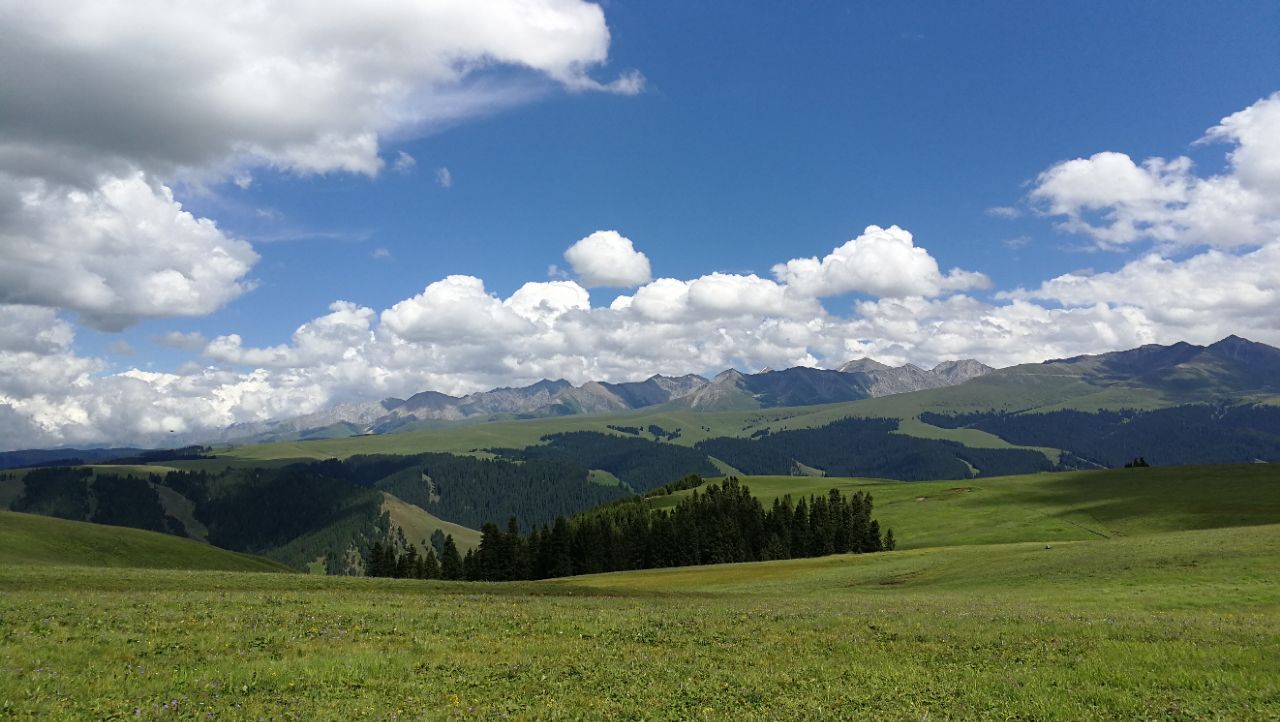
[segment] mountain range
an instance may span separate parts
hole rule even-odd
[[[378,434],[408,430],[445,422],[533,418],[622,412],[656,408],[699,411],[717,411],[814,405],[850,401],[951,386],[994,372],[993,368],[972,359],[942,362],[928,371],[912,364],[895,367],[864,357],[844,364],[836,370],[797,367],[746,374],[730,368],[709,379],[699,375],[670,376],[654,375],[643,381],[614,383],[591,380],[577,387],[565,380],[541,380],[525,387],[504,387],[457,397],[428,389],[404,399],[390,398],[374,402],[338,405],[322,411],[288,419],[233,425],[218,440],[317,438],[369,433]]]

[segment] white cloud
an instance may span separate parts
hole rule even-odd
[[[983,274],[953,269],[943,276],[936,261],[924,248],[915,246],[910,233],[896,226],[885,229],[873,225],[867,227],[861,235],[839,247],[823,258],[798,258],[772,267],[775,277],[799,293],[816,297],[832,296],[855,291],[882,297],[934,296],[950,291],[987,287],[990,283]]]
[[[0,256],[0,302],[42,305],[76,311],[88,324],[114,330],[144,317],[207,314],[247,290],[246,275],[258,258],[245,242],[224,236],[211,221],[182,212],[172,189],[202,189],[224,180],[249,188],[254,170],[266,166],[299,175],[339,172],[375,175],[383,168],[382,140],[420,135],[468,117],[532,99],[557,85],[570,91],[637,92],[644,85],[638,73],[626,72],[610,82],[589,75],[607,60],[610,35],[600,6],[578,0],[438,0],[375,0],[357,5],[335,0],[230,0],[220,3],[176,3],[152,0],[107,5],[93,0],[52,0],[35,4],[0,0],[0,67],[23,69],[0,74],[5,111],[0,118]],[[392,168],[408,172],[415,160],[401,150]]]
[[[395,161],[393,163],[392,168],[395,172],[406,174],[412,171],[416,166],[416,159],[411,155],[403,151],[398,151]]]
[[[199,332],[188,332],[170,331],[157,336],[152,340],[159,345],[185,351],[200,351],[204,349],[208,342],[204,335]]]
[[[1228,154],[1229,168],[1226,174],[1203,177],[1195,175],[1192,161],[1185,156],[1172,159],[1150,158],[1138,165],[1125,153],[1103,152],[1057,164],[1041,174],[1029,198],[1046,214],[1065,218],[1059,225],[1065,230],[1090,235],[1099,247],[1112,250],[1140,241],[1152,241],[1172,247],[1201,246],[1228,248],[1259,245],[1280,238],[1280,140],[1280,92],[1224,119],[1199,142],[1227,142],[1235,146]]]
[[[502,304],[525,319],[536,322],[552,320],[571,310],[586,310],[590,308],[590,300],[588,291],[573,281],[552,281],[550,282],[530,282],[525,284]]]
[[[40,305],[75,310],[84,322],[102,329],[116,330],[142,317],[207,314],[249,289],[246,276],[258,257],[247,243],[226,236],[209,219],[200,219],[183,210],[166,188],[151,186],[141,174],[109,180],[93,191],[85,192],[30,179],[18,180],[0,173],[0,204],[16,199],[0,217],[0,253],[6,261],[0,265],[0,302]]]
[[[376,260],[386,260],[391,258],[392,254],[390,250],[384,247],[378,247],[371,253],[371,257]]]
[[[1018,208],[1010,206],[998,206],[985,209],[985,213],[990,216],[1005,219],[1014,219],[1019,217],[1023,214]]]
[[[179,168],[206,169],[253,158],[303,174],[336,170],[372,174],[381,167],[379,137],[434,126],[499,105],[520,89],[465,82],[497,64],[523,68],[575,90],[636,90],[637,76],[625,73],[617,83],[599,83],[587,71],[606,62],[610,36],[601,7],[576,0],[515,0],[415,2],[408,0],[375,0],[357,5],[335,0],[282,0],[270,3],[242,0],[215,3],[177,3],[149,0],[106,6],[93,0],[53,0],[36,4],[3,0],[0,15],[7,41],[0,49],[0,66],[25,70],[0,76],[0,95],[8,100],[1,145],[18,144],[32,154],[89,160],[92,175],[119,160],[165,176]]]
[[[1280,327],[1280,244],[1272,244],[1241,256],[1212,249],[1178,262],[1153,253],[1130,262],[1115,272],[1091,274],[1071,273],[1056,277],[1031,290],[1019,289],[999,295],[1003,298],[1052,301],[1069,306],[1087,306],[1105,303],[1141,308],[1146,316],[1169,336],[1197,342],[1208,342],[1245,329],[1256,336],[1275,338],[1274,328]]]
[[[421,294],[398,303],[381,314],[381,323],[403,340],[439,343],[477,343],[493,337],[520,334],[529,328],[529,321],[487,292],[481,279],[468,276],[454,275],[428,285]]]
[[[196,434],[231,424],[313,412],[337,402],[402,396],[426,389],[457,393],[560,377],[572,380],[637,380],[652,375],[799,365],[833,366],[860,356],[925,365],[966,356],[1002,365],[1183,340],[1206,344],[1231,333],[1280,345],[1280,237],[1261,234],[1253,245],[1228,243],[1187,254],[1185,233],[1107,273],[1074,272],[981,301],[963,290],[985,285],[985,276],[961,270],[942,274],[932,256],[900,228],[873,228],[820,259],[793,259],[775,267],[776,281],[747,274],[713,273],[689,280],[666,278],[649,281],[648,262],[627,281],[638,288],[593,308],[586,287],[592,274],[616,273],[616,264],[585,265],[569,260],[581,279],[528,282],[505,299],[490,292],[479,277],[449,276],[383,311],[338,301],[325,314],[297,328],[287,343],[252,348],[233,332],[214,338],[203,350],[210,367],[187,366],[174,374],[134,370],[104,376],[107,363],[74,353],[72,326],[51,308],[37,305],[0,305],[0,443],[11,447],[104,442],[155,443],[172,429]],[[1196,178],[1182,160],[1134,164],[1125,157],[1109,157],[1061,171],[1044,202],[1079,211],[1082,222],[1093,213],[1182,211],[1202,202],[1197,218],[1208,218],[1209,190],[1234,187],[1259,197],[1274,182],[1276,149],[1266,132],[1272,107],[1265,101],[1224,120],[1210,135],[1236,138],[1229,182]],[[854,290],[877,296],[833,313],[824,309],[818,298]],[[202,335],[166,334],[169,344],[191,349]],[[1263,228],[1260,212],[1231,228]],[[1185,190],[1186,205],[1152,203],[1155,197],[1175,198]],[[628,241],[614,257],[643,258]],[[588,260],[611,255],[587,244]],[[1133,228],[1149,234],[1157,227],[1134,222]]]
[[[578,241],[565,251],[564,257],[586,287],[634,287],[648,282],[652,276],[647,256],[634,248],[632,241],[613,230],[597,231]]]
[[[439,186],[445,189],[450,189],[453,185],[453,177],[449,168],[445,167],[441,167],[437,169],[436,176],[436,181]]]

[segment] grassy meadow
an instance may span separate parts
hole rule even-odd
[[[152,570],[4,563],[0,574],[0,716],[17,719],[948,719],[1276,719],[1280,711],[1280,476],[1261,466],[1133,470],[984,480],[970,491],[952,492],[958,484],[759,477],[746,481],[760,496],[845,484],[873,488],[882,522],[894,526],[905,549],[888,553],[609,574],[529,583],[456,583],[220,571]],[[1083,515],[1101,532],[1045,539],[1054,517]],[[993,522],[1002,506],[1025,520],[1002,527],[996,544],[971,519]]]
[[[906,482],[832,477],[741,477],[742,483],[767,505],[787,494],[795,500],[836,488],[845,493],[864,490],[874,496],[875,516],[884,528],[894,529],[900,548],[1006,543],[1031,540],[1050,541],[1101,539],[1169,531],[1280,523],[1280,473],[1274,465],[1245,465],[1200,466],[1045,473],[1031,475],[928,482]],[[671,507],[692,489],[650,499],[655,508]]]
[[[147,531],[14,512],[0,511],[0,567],[80,566],[113,569],[139,567],[162,569],[289,572],[288,568],[273,561],[229,551],[198,542]]]

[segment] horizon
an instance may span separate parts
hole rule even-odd
[[[975,359],[996,369],[1181,341],[1204,346],[1233,334],[1280,346],[1280,6],[1270,3],[1147,8],[965,6],[756,8],[734,14],[677,3],[535,1],[542,23],[503,0],[486,4],[386,2],[375,11],[322,5],[301,18],[270,2],[237,13],[196,6],[123,8],[107,18],[88,0],[62,0],[39,7],[0,6],[0,23],[15,40],[0,55],[22,71],[0,80],[12,110],[0,122],[0,434],[11,449],[86,446],[186,435],[431,390],[456,396],[554,378],[577,385],[733,369],[833,368],[860,358],[930,369],[942,361]]]

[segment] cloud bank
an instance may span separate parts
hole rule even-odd
[[[1037,176],[1026,205],[1103,249],[1137,252],[1115,272],[1062,274],[1033,287],[986,293],[991,281],[977,270],[946,270],[905,228],[871,226],[821,257],[779,259],[770,276],[716,272],[689,279],[655,276],[648,257],[617,231],[597,231],[564,251],[574,277],[529,282],[504,297],[473,275],[429,279],[420,292],[380,310],[341,300],[274,346],[246,346],[241,335],[163,334],[156,342],[194,353],[191,362],[173,371],[107,372],[107,362],[77,354],[71,316],[98,328],[117,329],[141,318],[206,314],[251,289],[256,255],[248,244],[181,209],[172,187],[249,176],[266,165],[294,174],[380,172],[382,140],[518,101],[551,85],[578,91],[635,92],[643,81],[630,73],[602,82],[589,75],[607,56],[608,31],[598,6],[564,0],[512,2],[509,24],[483,23],[471,3],[374,2],[360,7],[231,2],[212,10],[152,1],[112,7],[86,1],[27,5],[0,0],[0,22],[9,32],[0,61],[35,68],[33,74],[0,74],[0,92],[10,99],[0,135],[0,429],[6,448],[66,444],[163,442],[170,432],[191,432],[318,411],[330,404],[434,390],[458,393],[549,378],[631,380],[651,375],[805,365],[833,366],[860,356],[923,364],[967,356],[1002,365],[1178,340],[1207,343],[1233,332],[1280,345],[1280,94],[1263,99],[1211,127],[1199,142],[1227,147],[1224,172],[1202,175],[1186,157],[1140,161],[1110,150],[1056,164]],[[593,304],[590,288],[623,289]]]
[[[382,140],[419,135],[462,119],[526,101],[558,86],[573,92],[639,93],[644,79],[633,71],[604,82],[590,74],[607,59],[610,36],[601,7],[578,0],[439,1],[377,0],[356,4],[326,0],[230,0],[218,3],[129,2],[0,0],[0,67],[23,70],[0,74],[0,246],[0,302],[68,309],[89,325],[113,331],[143,318],[207,314],[248,290],[256,255],[245,241],[226,236],[210,219],[192,217],[174,198],[174,188],[197,188],[230,180],[247,188],[254,170],[265,166],[300,176],[337,172],[374,176],[383,169]],[[390,164],[401,173],[413,170],[413,158],[401,151]]]

